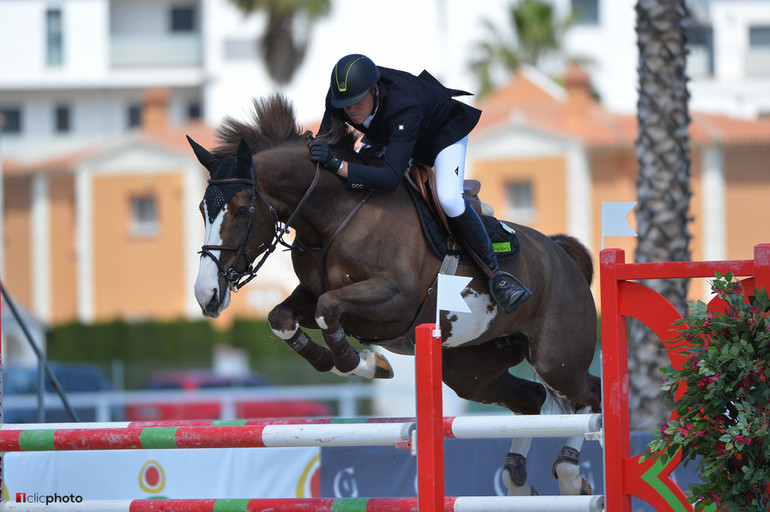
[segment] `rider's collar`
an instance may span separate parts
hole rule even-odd
[[[379,105],[375,106],[374,111],[363,121],[362,125],[363,127],[368,129],[373,119],[377,112]]]

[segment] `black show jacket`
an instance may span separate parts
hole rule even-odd
[[[338,118],[364,133],[363,143],[382,147],[385,151],[384,164],[379,167],[348,163],[347,188],[365,188],[391,191],[396,189],[402,179],[411,159],[432,166],[439,152],[469,134],[480,118],[481,111],[454,99],[453,96],[470,95],[466,92],[447,88],[425,70],[418,77],[403,71],[380,67],[378,108],[368,128],[352,123],[343,109],[334,108],[331,104],[331,90],[327,93],[326,110],[319,130],[319,134],[329,129],[332,118]]]

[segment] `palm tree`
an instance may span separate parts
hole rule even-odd
[[[247,16],[259,11],[265,11],[267,16],[266,28],[259,41],[258,46],[270,77],[278,84],[288,84],[304,59],[308,45],[311,26],[315,20],[328,14],[331,7],[331,0],[228,0]]]
[[[509,5],[508,20],[510,25],[503,31],[499,30],[494,22],[488,19],[481,21],[489,34],[489,39],[476,44],[477,57],[469,65],[476,75],[480,86],[480,96],[488,93],[496,87],[495,75],[500,72],[507,75],[523,64],[539,66],[545,57],[559,53],[564,33],[571,23],[571,18],[559,21],[555,17],[552,5],[542,0],[525,0]]]
[[[639,60],[638,136],[636,147],[639,169],[637,177],[638,204],[636,214],[638,239],[634,257],[637,262],[690,261],[688,215],[691,192],[689,185],[689,117],[686,66],[686,36],[685,25],[689,14],[684,0],[639,0],[636,5]],[[660,402],[661,368],[670,364],[658,338],[642,324],[635,321],[631,323],[629,340],[630,403],[632,428],[649,430],[668,417],[667,407]],[[682,313],[686,312],[688,279],[652,280],[645,283],[668,299]]]

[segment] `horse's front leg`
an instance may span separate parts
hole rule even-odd
[[[345,336],[345,332],[340,322],[340,317],[345,313],[369,319],[373,322],[386,320],[389,311],[402,311],[401,305],[404,299],[403,293],[390,276],[381,275],[324,293],[318,299],[315,318],[316,323],[321,327],[323,338],[331,352],[336,373],[343,375],[353,374],[369,378],[392,378],[393,374],[392,367],[382,355],[369,349],[359,352],[350,345]]]
[[[326,372],[332,370],[334,366],[331,352],[328,348],[315,343],[301,327],[319,328],[312,315],[316,308],[316,297],[305,287],[299,285],[289,297],[275,307],[268,315],[268,321],[274,333],[288,344],[294,351],[305,359],[319,372]]]

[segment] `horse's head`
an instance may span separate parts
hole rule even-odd
[[[196,298],[205,316],[216,317],[229,305],[230,290],[236,290],[254,275],[251,264],[258,255],[271,247],[271,243],[275,237],[276,215],[261,196],[257,182],[256,168],[252,160],[252,153],[247,142],[241,138],[236,155],[221,157],[214,155],[188,137],[189,142],[201,164],[209,171],[210,177],[200,208],[205,224],[204,242],[202,247],[199,270],[194,289]]]

